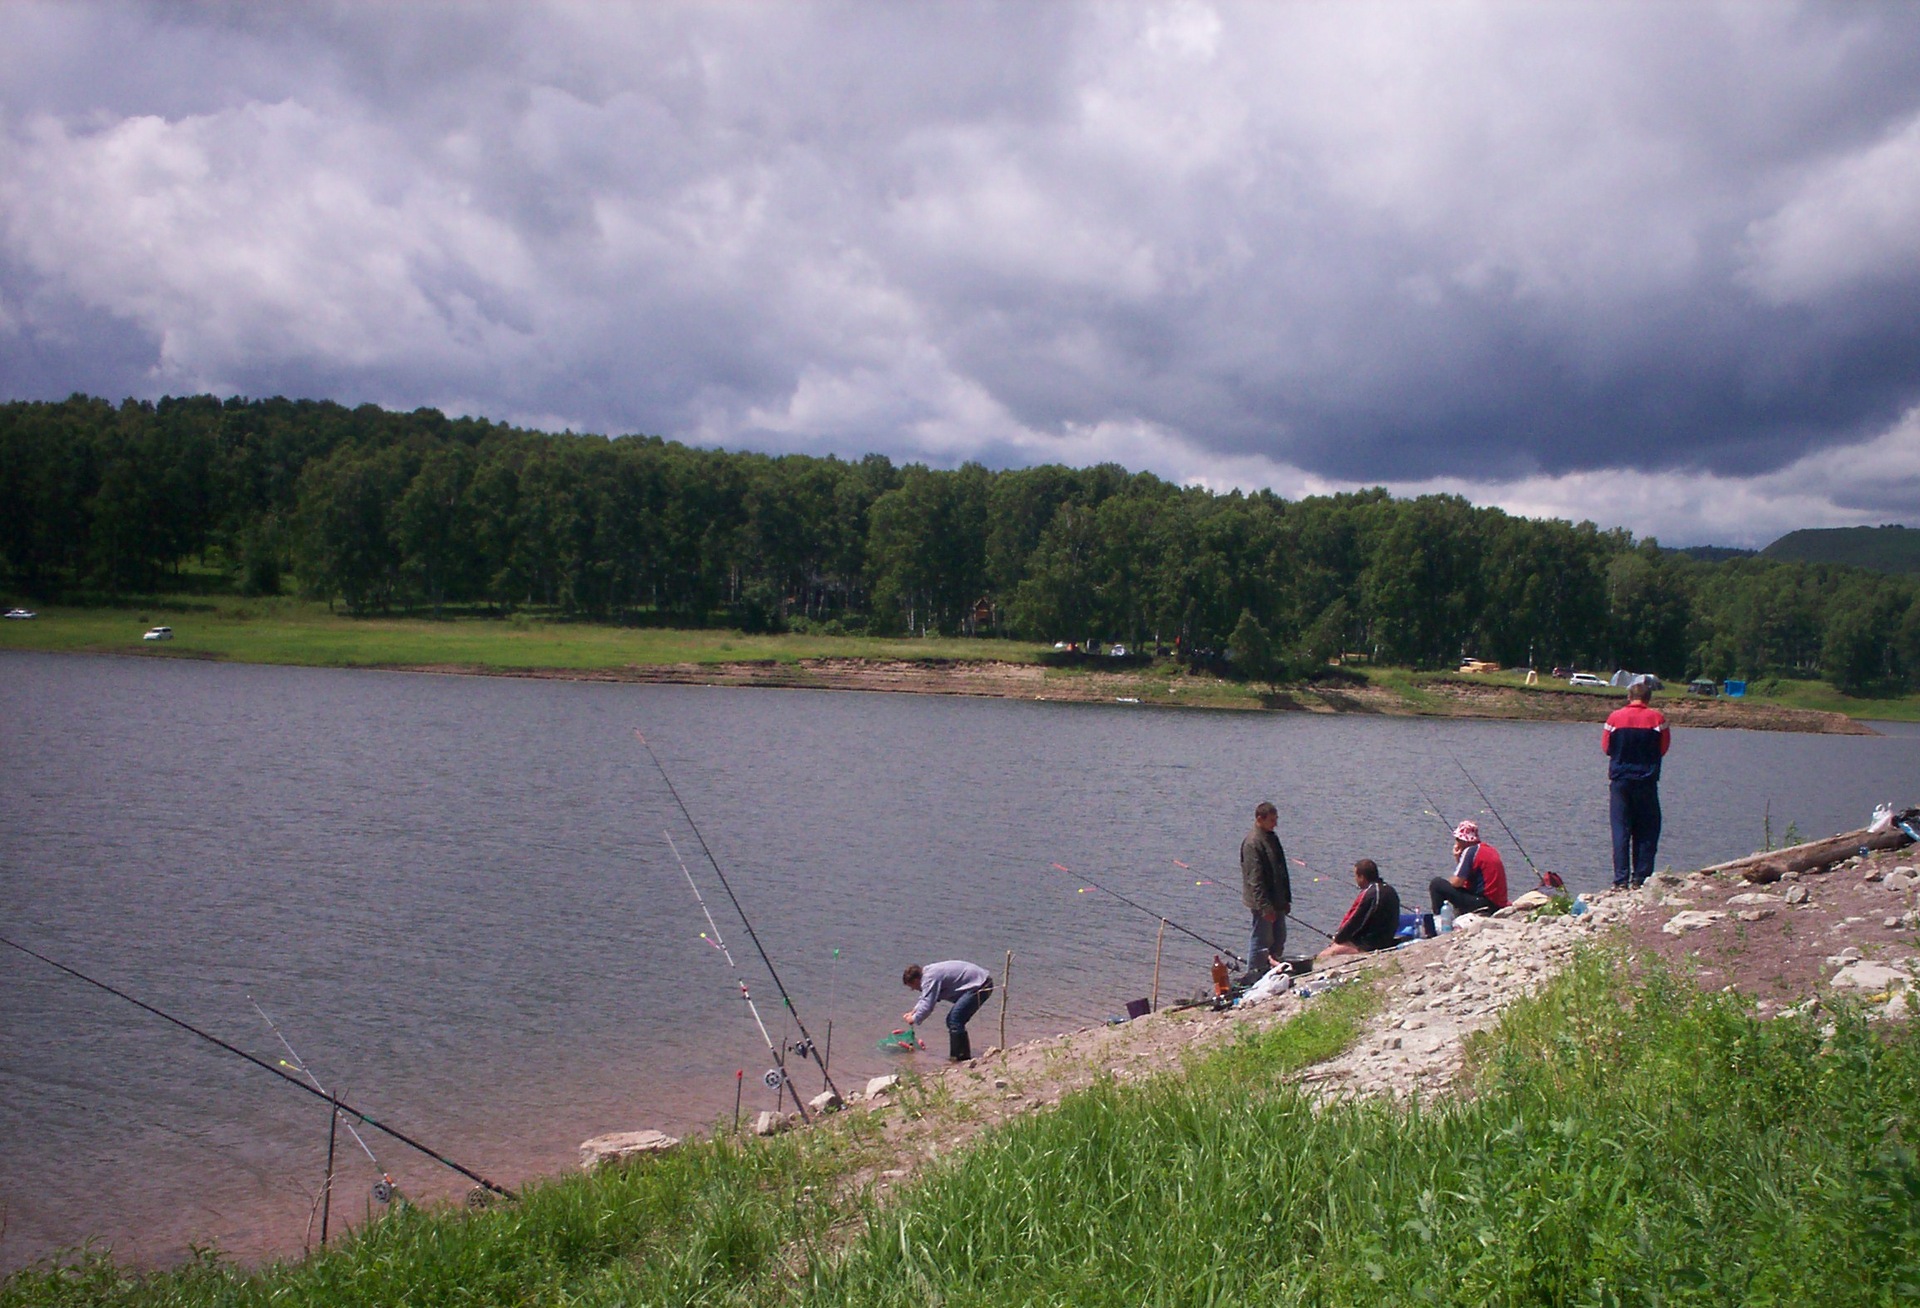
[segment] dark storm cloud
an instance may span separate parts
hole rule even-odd
[[[1871,485],[1805,489],[1824,450],[1908,452],[1920,374],[1920,8],[1906,5],[1216,5],[1177,3],[1083,5],[25,5],[0,8],[0,386],[9,396],[282,390],[610,431],[644,430],[739,445],[959,461],[1113,460],[1219,484],[1448,486],[1520,507],[1654,526],[1702,521],[1695,502],[1604,480],[1613,469],[1687,469],[1756,521],[1888,511]]]

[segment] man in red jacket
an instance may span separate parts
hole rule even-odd
[[[1610,809],[1613,849],[1613,886],[1640,886],[1652,872],[1662,823],[1658,786],[1662,760],[1670,744],[1670,731],[1664,715],[1651,707],[1652,683],[1643,677],[1630,684],[1628,704],[1609,715],[1603,729],[1603,750],[1609,758]]]
[[[1437,915],[1444,903],[1451,902],[1458,913],[1489,913],[1508,906],[1508,890],[1503,860],[1497,850],[1481,841],[1477,822],[1461,821],[1453,832],[1453,852],[1457,865],[1452,878],[1433,878],[1429,886],[1431,908]]]

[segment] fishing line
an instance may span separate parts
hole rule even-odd
[[[1244,966],[1245,960],[1234,951],[1188,928],[1162,913],[1154,910],[1116,891],[1057,862],[1051,862],[1051,867],[1086,884],[1157,920],[1165,921],[1168,925],[1187,936],[1232,959],[1236,964]]]
[[[694,896],[709,924],[713,936],[702,933],[702,937],[721,951],[731,969],[735,972],[741,995],[747,1004],[753,1019],[767,1045],[783,1084],[787,1078],[784,1062],[784,1035],[781,1046],[776,1046],[752,998],[744,979],[738,975],[739,970],[712,915],[670,833],[662,833],[680,866]],[[800,1108],[803,1120],[808,1120],[804,1106]]]
[[[1290,911],[1285,916],[1291,921],[1300,925],[1330,941],[1334,940],[1333,936]],[[1293,860],[1310,872],[1316,873],[1321,877],[1329,877],[1329,874],[1302,859]],[[1190,871],[1190,866],[1173,859],[1175,865]],[[1220,882],[1207,881],[1207,884],[1222,885],[1231,891],[1232,887]]]
[[[328,1094],[324,1086],[296,1052],[275,1022],[249,993],[247,999],[286,1051],[292,1061],[282,1063],[305,1076],[311,1085],[323,1094]],[[378,1159],[350,1121],[346,1125],[349,1133],[376,1169],[381,1168]],[[391,1186],[391,1179],[382,1171],[382,1176]]]
[[[1454,825],[1445,816],[1437,802],[1433,800],[1422,783],[1416,779],[1414,784],[1429,807],[1425,810],[1438,820],[1451,832]]]
[[[131,995],[0,935],[0,942],[77,979],[124,1000],[266,1071],[299,1090],[329,1103],[338,1112],[344,1113],[475,1182],[489,1191],[511,1200],[517,1198],[514,1192],[459,1164],[394,1128],[382,1123],[334,1096],[316,1089],[300,1079],[193,1025]]]
[[[835,1095],[839,1094],[810,1035],[777,971],[705,838],[658,756],[640,731],[635,729],[634,734],[650,757],[714,870],[756,948],[801,1036],[806,1052],[821,1069],[827,1085]]]
[[[1449,753],[1456,765],[1481,797],[1486,803],[1489,811],[1499,823],[1529,866],[1544,883],[1544,878],[1517,835],[1501,815],[1491,799],[1457,756],[1449,748]]]

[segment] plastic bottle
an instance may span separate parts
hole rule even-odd
[[[1230,971],[1220,955],[1216,954],[1213,959],[1211,973],[1215,997],[1226,995],[1230,989]]]
[[[1439,930],[1444,933],[1453,931],[1456,914],[1455,905],[1451,902],[1446,902],[1443,906],[1439,916]]]

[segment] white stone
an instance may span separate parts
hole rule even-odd
[[[1837,988],[1862,990],[1872,992],[1911,985],[1911,976],[1901,969],[1873,961],[1857,960],[1847,964],[1831,979],[1830,984]]]
[[[767,1110],[759,1113],[752,1128],[756,1136],[771,1136],[785,1130],[788,1123],[785,1114]]]
[[[879,1095],[884,1094],[896,1088],[900,1081],[899,1075],[888,1074],[874,1077],[867,1082],[864,1092],[867,1098],[871,1099]]]
[[[839,1096],[831,1090],[824,1090],[809,1101],[809,1108],[818,1113],[834,1112],[844,1106],[843,1102]]]
[[[602,1135],[583,1142],[578,1148],[582,1168],[590,1171],[602,1165],[640,1154],[664,1152],[679,1145],[680,1140],[657,1130],[643,1130]]]
[[[1899,892],[1911,889],[1915,883],[1915,876],[1902,871],[1896,871],[1885,878],[1882,884],[1889,891]]]
[[[1724,918],[1725,914],[1719,911],[1686,910],[1679,913],[1663,925],[1661,929],[1664,933],[1676,936],[1687,932],[1704,928]]]
[[[1785,901],[1788,905],[1800,905],[1810,902],[1811,894],[1807,887],[1795,885],[1786,892]]]
[[[1776,904],[1782,902],[1780,896],[1754,892],[1749,892],[1735,895],[1729,898],[1728,903],[1743,905]]]
[[[1776,909],[1768,907],[1750,908],[1737,910],[1735,915],[1738,920],[1749,923],[1754,923],[1768,919],[1776,915]]]

